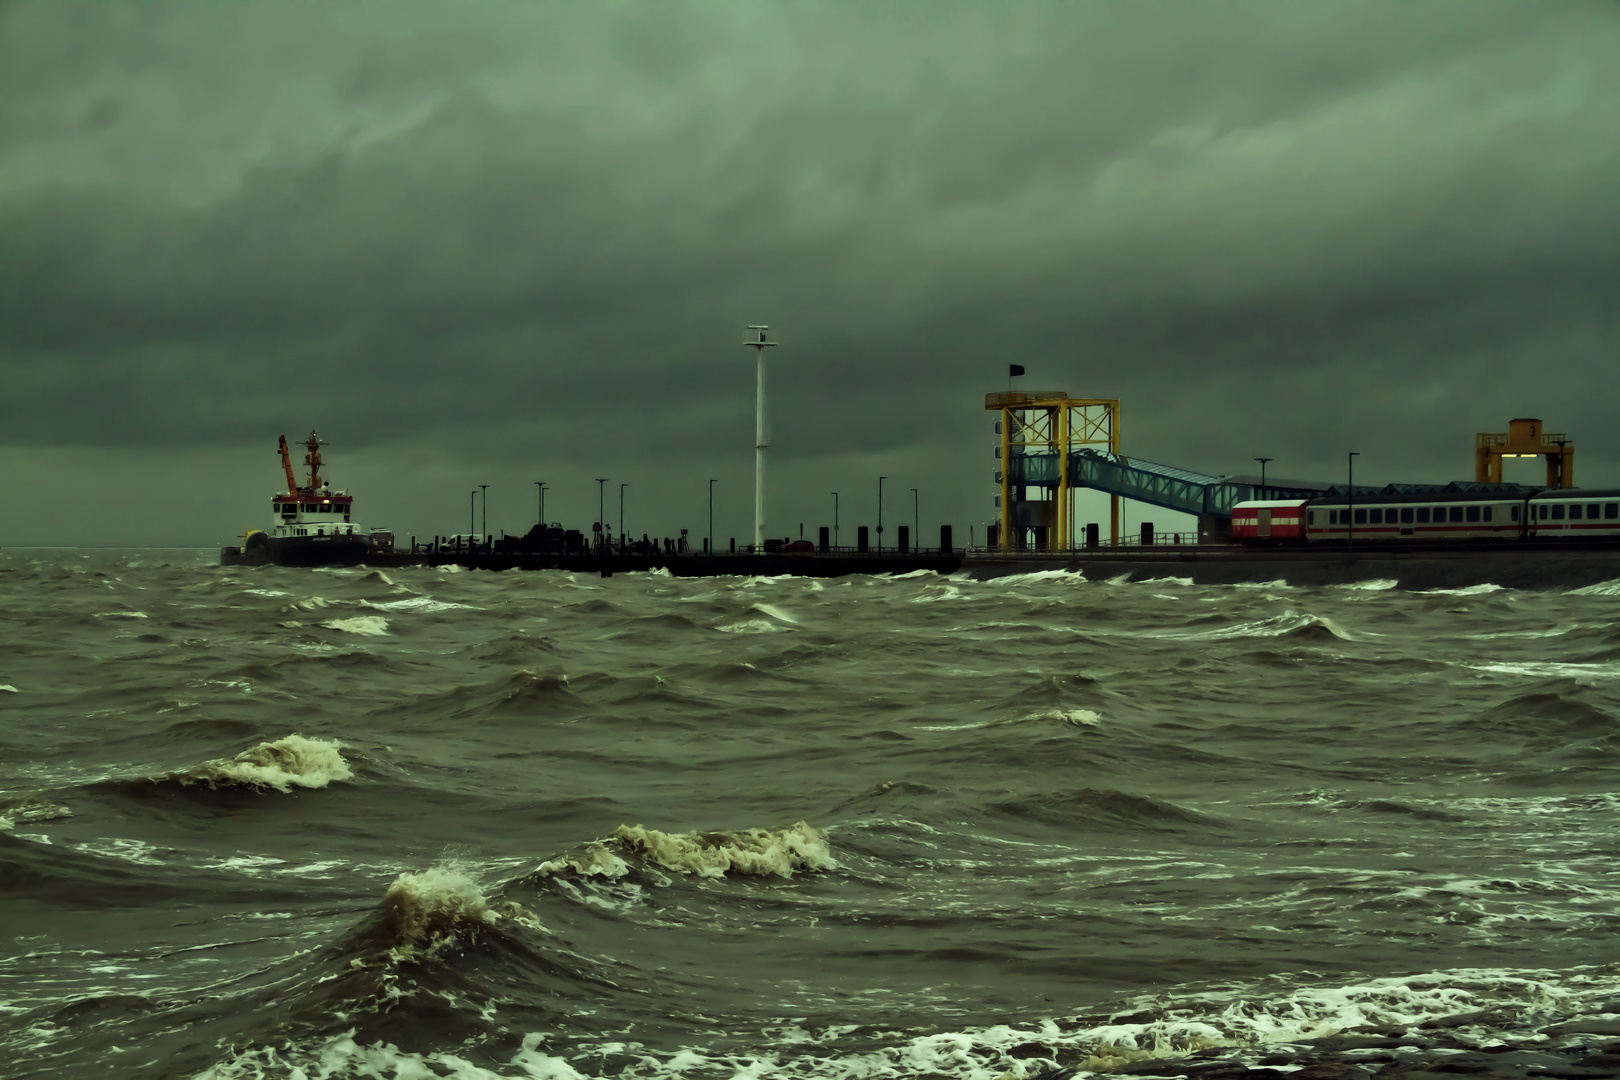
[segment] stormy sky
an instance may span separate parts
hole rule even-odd
[[[470,489],[488,483],[490,528],[521,532],[536,518],[535,480],[548,480],[547,517],[589,528],[603,476],[612,523],[622,482],[631,533],[706,532],[709,480],[716,479],[716,535],[748,537],[752,514],[753,354],[740,343],[747,323],[772,326],[770,533],[830,524],[835,490],[844,527],[876,521],[877,476],[887,474],[885,518],[909,521],[915,487],[925,536],[949,521],[961,537],[991,518],[992,433],[982,398],[1022,362],[1027,386],[1122,399],[1125,451],[1212,473],[1248,473],[1266,455],[1272,475],[1337,479],[1355,449],[1358,481],[1469,479],[1474,435],[1532,415],[1572,437],[1582,486],[1620,485],[1615,396],[1620,337],[1620,4],[1444,0],[1341,3],[630,3],[0,2],[0,455],[13,493],[0,544],[217,544],[268,522],[278,435],[325,437],[330,478],[356,492],[362,522],[426,536],[466,529]]]

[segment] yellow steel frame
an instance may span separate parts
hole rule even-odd
[[[1539,419],[1515,419],[1510,421],[1508,433],[1476,433],[1476,481],[1483,483],[1503,483],[1503,458],[1545,457],[1547,473],[1547,488],[1573,488],[1573,444],[1564,433],[1546,433]]]
[[[1013,537],[1010,462],[1014,450],[1036,449],[1057,454],[1058,480],[1051,547],[1063,551],[1074,547],[1074,488],[1070,480],[1069,459],[1074,446],[1103,445],[1117,455],[1120,443],[1120,403],[1118,399],[1094,399],[1008,391],[986,395],[986,409],[1000,412],[1000,504],[998,545],[1001,551],[1013,551]],[[1118,495],[1110,495],[1110,545],[1119,545],[1120,502]]]

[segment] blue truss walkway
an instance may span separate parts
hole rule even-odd
[[[1085,487],[1176,511],[1199,516],[1230,517],[1233,505],[1258,498],[1259,486],[1247,478],[1217,477],[1142,459],[1088,449],[1072,451],[1069,466],[1070,483],[1076,487]],[[1016,455],[1010,461],[1010,483],[1054,487],[1057,483],[1058,455],[1054,452]],[[1307,498],[1320,494],[1331,485],[1298,486],[1298,481],[1289,486],[1266,484],[1263,497],[1270,499]]]

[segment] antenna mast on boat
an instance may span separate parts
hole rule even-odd
[[[319,447],[322,443],[318,438],[317,434],[312,430],[311,434],[305,445],[308,451],[305,458],[305,462],[310,468],[310,479],[309,490],[316,491],[321,485],[321,480],[319,474],[319,469],[322,463]]]

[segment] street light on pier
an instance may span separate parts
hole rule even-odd
[[[885,476],[878,477],[878,508],[876,532],[877,532],[877,553],[881,554],[882,548],[882,540],[883,526],[882,522],[883,494],[883,482],[888,478]]]
[[[547,482],[535,481],[538,491],[538,504],[539,524],[543,535],[546,523],[544,508],[545,494],[545,490],[549,486]]]
[[[914,497],[914,517],[913,534],[911,538],[911,544],[914,550],[920,550],[921,546],[919,537],[920,521],[920,515],[919,511],[920,499],[918,489],[912,487],[911,492]]]
[[[483,523],[482,534],[485,545],[488,546],[489,542],[487,526],[487,490],[488,484],[480,484],[479,486],[482,492],[481,500],[481,504]]]
[[[1347,457],[1348,470],[1347,535],[1347,555],[1353,554],[1354,497],[1353,466],[1353,460],[1355,456],[1360,456],[1359,452],[1348,452]]]
[[[606,532],[605,527],[605,484],[608,478],[595,478],[599,486],[599,515],[597,523],[597,538],[598,553],[602,554],[601,550],[605,543]]]
[[[1261,480],[1259,498],[1265,499],[1266,482],[1265,481],[1266,465],[1269,461],[1275,459],[1268,457],[1257,457],[1253,459],[1257,461],[1261,464]]]
[[[756,348],[756,455],[754,552],[762,554],[764,549],[764,456],[766,447],[765,436],[765,383],[764,348],[776,346],[780,343],[766,340],[767,325],[750,325],[747,329],[752,332],[745,344]]]
[[[839,492],[831,492],[834,499],[835,519],[833,530],[833,547],[836,549],[839,545]]]
[[[706,543],[705,554],[714,554],[713,529],[714,484],[718,481],[712,477],[709,481],[709,501],[708,536]]]
[[[620,549],[622,554],[626,549],[626,534],[624,520],[624,504],[625,490],[629,485],[626,483],[621,483],[620,488],[620,516],[619,520],[620,530]]]

